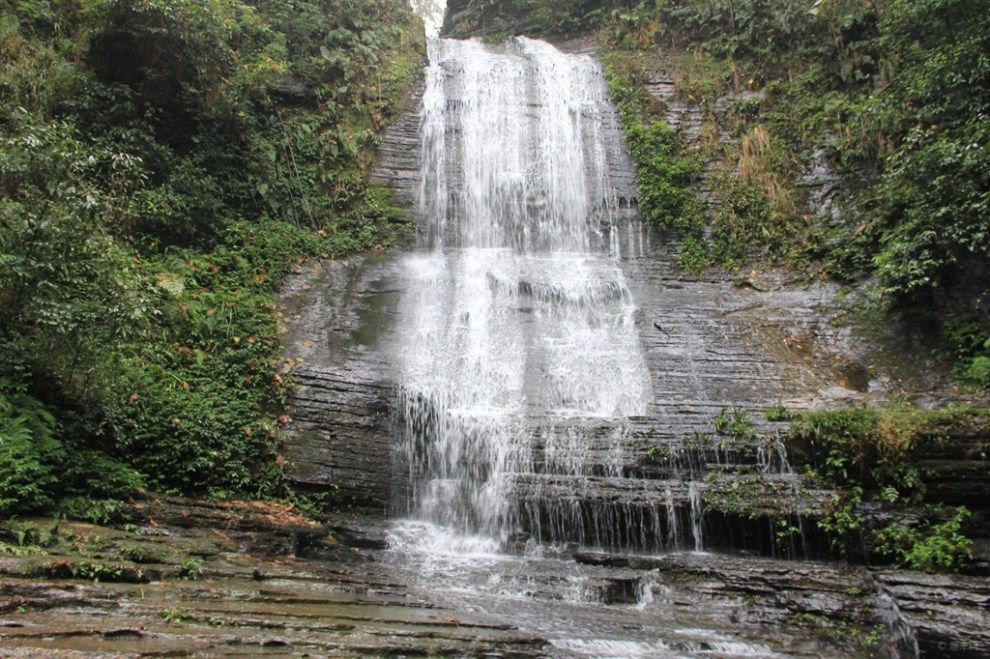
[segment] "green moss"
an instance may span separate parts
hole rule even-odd
[[[808,474],[822,486],[838,491],[818,525],[833,535],[836,544],[847,553],[875,552],[916,569],[935,570],[959,570],[970,557],[971,543],[963,530],[969,513],[965,508],[931,504],[926,501],[926,490],[914,458],[929,445],[943,442],[955,432],[986,427],[989,410],[962,407],[931,411],[902,406],[885,409],[851,409],[800,414],[792,423],[791,441],[805,445],[809,453]],[[866,501],[882,506],[895,514],[882,524],[869,523],[863,512]],[[902,522],[898,513],[911,513]]]

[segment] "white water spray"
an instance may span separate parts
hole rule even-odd
[[[419,249],[404,263],[412,290],[403,298],[404,314],[411,322],[402,328],[399,350],[400,407],[407,437],[412,486],[410,514],[465,534],[479,534],[503,540],[518,531],[528,508],[515,495],[518,475],[543,471],[575,478],[588,476],[577,455],[582,420],[620,420],[644,413],[649,396],[648,377],[635,328],[635,307],[613,248],[610,219],[615,206],[609,187],[602,123],[609,103],[600,65],[589,56],[565,54],[545,43],[519,37],[498,48],[475,41],[433,40],[423,105]],[[559,510],[535,510],[525,526],[555,542],[553,519],[566,519],[571,537],[594,538],[601,534],[582,528],[592,516],[563,500]],[[547,440],[545,463],[536,464],[533,445],[538,421]]]

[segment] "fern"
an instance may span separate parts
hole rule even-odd
[[[51,504],[51,488],[57,480],[53,468],[64,456],[61,444],[56,437],[57,421],[40,401],[10,386],[8,382],[0,380],[0,517],[40,509]]]

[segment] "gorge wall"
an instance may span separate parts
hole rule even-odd
[[[630,319],[648,376],[644,405],[622,419],[523,418],[513,439],[528,447],[525,461],[515,465],[497,516],[512,523],[479,524],[477,513],[441,519],[471,530],[514,530],[496,537],[505,553],[527,551],[533,542],[590,548],[572,556],[580,564],[633,572],[607,578],[608,598],[640,598],[630,588],[652,589],[642,571],[671,569],[717,580],[734,593],[764,589],[753,575],[783,570],[789,575],[766,591],[778,594],[799,586],[803,573],[834,569],[813,564],[786,568],[741,558],[752,553],[789,558],[832,558],[836,549],[817,523],[838,501],[836,492],[822,489],[803,472],[823,459],[815,445],[787,443],[788,424],[767,419],[771,407],[795,411],[877,403],[910,391],[910,385],[872,357],[872,347],[849,321],[838,286],[776,268],[690,276],[677,265],[677,241],[639,221],[632,175],[613,111],[602,115],[613,211],[601,216],[623,284],[604,291],[636,301]],[[406,255],[375,253],[342,261],[325,261],[300,270],[283,297],[289,349],[285,362],[299,386],[292,402],[296,438],[287,448],[287,473],[305,490],[331,492],[339,501],[400,515],[411,512],[430,517],[421,486],[432,462],[448,458],[402,442],[425,428],[440,427],[445,408],[398,378],[404,362],[429,366],[429,353],[444,361],[442,341],[418,355],[408,336],[424,332],[419,314],[432,296],[445,300],[442,277],[421,258],[419,275],[411,276]],[[980,580],[949,576],[936,584],[917,574],[856,574],[876,590],[856,624],[884,619],[883,606],[908,611],[931,606],[910,597],[921,586],[935,599],[951,591],[962,597],[939,613],[937,626],[913,617],[906,648],[937,648],[953,632],[972,653],[989,647],[979,611]],[[924,478],[936,501],[972,504],[982,516],[979,499],[986,486],[985,421],[977,418],[971,431],[949,428],[919,448]],[[400,201],[421,200],[415,211],[420,239],[428,244],[439,236],[423,213],[420,169],[427,155],[420,128],[428,111],[455,118],[470,102],[455,95],[397,123],[385,137],[377,179],[393,186]],[[544,303],[567,302],[567,290],[525,277],[512,284],[518,312],[532,314]],[[627,558],[627,551],[719,550],[737,557],[716,557],[702,566]],[[678,104],[665,77],[649,87],[689,140],[698,138],[691,106]],[[813,615],[820,615],[829,596],[831,616],[843,617],[858,594],[823,594],[814,586]],[[453,79],[462,74],[457,60],[441,60],[433,73]],[[465,174],[446,170],[453,197],[464,194]],[[465,139],[463,125],[447,132],[452,149]],[[441,322],[468,325],[470,316],[445,314]],[[797,605],[783,604],[774,615],[793,615]],[[540,101],[522,101],[531,114],[540,114]],[[500,46],[508,52],[527,47],[522,40]],[[986,570],[979,545],[973,571]],[[491,469],[474,465],[468,466],[483,478]],[[452,235],[458,247],[468,229]]]
[[[615,113],[604,118],[608,184],[615,194],[615,211],[611,216],[619,264],[637,308],[634,319],[649,378],[651,396],[644,411],[621,430],[608,423],[560,432],[537,424],[530,429],[534,449],[531,475],[518,477],[518,512],[530,533],[541,528],[550,538],[572,540],[562,529],[571,527],[614,546],[694,546],[690,525],[694,517],[713,528],[698,545],[825,556],[830,550],[814,532],[814,518],[833,494],[819,491],[800,475],[802,465],[768,457],[778,450],[786,424],[765,421],[765,410],[776,405],[799,410],[884,400],[903,385],[867,359],[869,348],[841,318],[837,286],[783,271],[713,272],[703,277],[688,276],[676,263],[676,240],[642,224],[635,211],[636,189]],[[290,478],[306,489],[331,489],[343,500],[385,511],[407,492],[409,465],[395,439],[397,391],[389,343],[412,325],[397,303],[415,284],[403,278],[397,254],[375,254],[319,264],[296,277],[284,297],[289,362],[298,387],[292,402],[296,438],[287,448]],[[422,148],[419,111],[411,111],[385,133],[376,179],[392,186],[397,199],[410,205],[419,195]],[[754,425],[754,432],[733,435],[713,433],[713,420],[730,408]],[[781,519],[799,521],[808,537],[776,543],[774,525]],[[685,131],[691,131],[690,107],[675,107],[665,85],[656,84],[658,102],[668,103]],[[562,450],[580,477],[549,476]],[[554,507],[562,497],[572,502],[568,515],[583,520],[575,526]]]

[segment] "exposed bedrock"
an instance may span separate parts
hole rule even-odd
[[[384,511],[401,482],[393,468],[396,446],[390,420],[395,391],[381,353],[375,347],[380,334],[389,323],[389,307],[397,294],[382,283],[390,262],[375,256],[363,256],[344,261],[330,261],[314,264],[297,276],[283,294],[282,305],[287,350],[283,367],[295,385],[289,404],[292,421],[289,427],[291,439],[285,447],[286,473],[301,490],[330,493],[340,502]]]
[[[631,252],[623,261],[639,309],[637,323],[652,382],[650,413],[620,422],[588,419],[523,419],[530,451],[511,489],[518,518],[530,533],[568,542],[607,537],[607,546],[621,546],[624,539],[638,538],[633,547],[692,547],[690,487],[701,497],[705,547],[780,553],[767,538],[773,521],[782,514],[804,521],[810,538],[814,516],[832,493],[817,491],[800,477],[804,455],[793,446],[788,454],[772,439],[787,426],[764,421],[764,410],[779,402],[794,410],[881,399],[898,384],[863,362],[873,376],[869,383],[847,381],[848,362],[863,360],[848,329],[834,326],[820,310],[831,302],[834,292],[828,285],[789,282],[781,275],[766,275],[757,283],[766,290],[735,286],[729,278],[685,281],[665,257],[661,237],[630,225],[624,238]],[[401,254],[377,255],[311,265],[297,276],[283,298],[288,350],[285,364],[297,386],[290,402],[293,438],[286,447],[287,473],[303,490],[328,490],[346,501],[384,511],[394,503],[400,510],[410,471],[395,414],[398,393],[390,355],[405,326],[397,300],[413,283],[402,278]],[[979,460],[984,435],[974,432],[925,449],[923,475],[932,493],[948,503],[967,503],[979,509],[986,486],[986,464]],[[740,408],[766,437],[744,440],[713,434],[712,421],[723,409]],[[828,551],[798,542],[795,555],[823,555]],[[621,527],[605,532],[611,519]],[[567,522],[575,519],[584,520],[577,528]]]
[[[696,607],[734,627],[786,625],[840,627],[850,620],[864,630],[887,625],[902,657],[920,650],[930,656],[982,656],[987,650],[986,586],[979,580],[760,558],[834,558],[832,543],[816,523],[836,497],[804,477],[804,466],[817,458],[809,447],[786,442],[787,424],[766,421],[770,407],[804,410],[875,404],[906,396],[934,406],[945,400],[938,392],[913,396],[918,387],[871,357],[874,348],[856,329],[837,286],[782,269],[688,275],[677,266],[677,241],[639,221],[635,207],[637,193],[613,110],[575,107],[566,115],[575,122],[600,116],[605,178],[594,181],[587,215],[597,253],[574,249],[552,254],[525,222],[507,223],[506,240],[469,255],[468,229],[451,232],[436,217],[461,217],[470,203],[469,176],[446,164],[436,184],[447,192],[430,198],[435,214],[428,223],[420,206],[421,116],[411,111],[386,133],[375,178],[391,187],[431,251],[378,253],[300,267],[281,298],[287,349],[283,370],[296,384],[289,405],[286,475],[299,487],[382,513],[464,499],[474,507],[452,524],[442,515],[421,517],[442,526],[487,534],[509,552],[526,553],[537,540],[549,552],[616,569],[594,584],[605,603],[637,604],[662,617],[666,608]],[[919,471],[933,501],[970,507],[985,517],[987,488],[986,427],[952,432],[916,448]],[[521,406],[480,405],[460,390],[477,386],[463,364],[482,364],[496,386],[501,364],[487,352],[495,344],[525,346],[527,358],[515,362],[519,349],[496,353],[514,366]],[[546,186],[526,186],[525,171],[499,170],[495,188],[528,215],[547,202]],[[554,323],[572,323],[596,338],[563,368],[551,359],[570,338],[553,332]],[[463,126],[441,130],[444,149],[477,152],[490,144]],[[601,360],[620,365],[588,381],[586,365],[592,358],[631,348],[643,361]],[[457,117],[467,106],[465,87],[451,83],[444,103],[430,106],[435,115]],[[605,380],[617,391],[614,408],[574,414]],[[681,129],[691,139],[699,118],[686,109],[676,117],[675,97],[665,81],[653,93],[666,94]],[[435,76],[451,81],[463,73],[454,62],[441,60]],[[525,122],[541,112],[538,98],[518,103]],[[494,317],[499,331],[471,334],[472,322]],[[712,424],[720,415],[749,429],[733,433]],[[636,391],[636,407],[623,406],[623,382]],[[498,299],[498,306],[470,305],[470,297]],[[568,387],[568,375],[577,373],[591,384]],[[471,276],[470,295],[457,286],[465,272]],[[371,537],[361,546],[382,547],[387,540]],[[564,274],[543,267],[553,257]],[[502,329],[517,336],[499,344]],[[472,360],[471,349],[488,358]]]
[[[618,423],[587,419],[524,419],[531,455],[515,478],[517,503],[535,521],[558,513],[552,512],[560,498],[545,479],[569,471],[585,477],[568,499],[584,498],[582,519],[609,515],[607,509],[631,505],[629,519],[663,517],[669,504],[683,519],[691,514],[684,492],[690,482],[705,502],[716,504],[720,513],[753,518],[762,530],[772,512],[786,510],[788,515],[814,515],[827,493],[817,492],[795,475],[780,476],[781,471],[801,472],[802,454],[791,451],[792,465],[772,464],[773,447],[713,439],[711,445],[686,450],[684,438],[710,436],[713,420],[724,408],[735,407],[746,412],[759,431],[772,435],[786,426],[766,423],[763,411],[779,403],[793,410],[882,401],[911,387],[868,358],[869,346],[856,335],[838,299],[838,287],[783,271],[687,275],[676,264],[676,247],[665,235],[641,224],[629,202],[635,202],[633,175],[614,116],[603,116],[610,188],[620,204],[604,221],[618,255],[624,282],[600,282],[601,296],[630,295],[636,301],[635,325],[649,375],[651,396],[646,415]],[[331,490],[343,500],[385,511],[405,494],[410,469],[396,419],[398,351],[403,333],[413,325],[400,303],[403,294],[424,287],[424,280],[410,280],[402,252],[328,261],[301,268],[282,295],[286,331],[286,367],[298,385],[290,402],[293,440],[286,446],[287,473],[304,490]],[[931,492],[945,502],[981,507],[987,488],[985,433],[950,439],[922,455],[922,474]],[[414,220],[419,192],[420,114],[412,110],[386,132],[375,177],[394,189],[396,200],[410,207]],[[511,312],[523,317],[541,309],[581,303],[538,279],[503,282],[490,272],[489,285],[506,288],[519,300]],[[702,512],[713,524],[716,507],[706,506]],[[647,529],[621,531],[622,537],[647,533]],[[456,171],[448,184],[457,190]],[[423,93],[415,91],[412,108]]]
[[[419,179],[421,139],[419,135],[420,119],[418,109],[422,103],[423,85],[418,85],[410,94],[408,103],[411,110],[404,113],[391,125],[385,130],[379,149],[377,162],[371,180],[391,187],[393,198],[397,205],[411,208],[417,199]]]
[[[862,634],[863,630],[883,626],[892,632],[887,640],[872,652],[887,656],[961,657],[975,659],[990,654],[990,640],[986,633],[990,588],[982,578],[871,569],[830,563],[801,562],[696,554],[680,554],[658,557],[589,553],[576,554],[579,563],[633,569],[639,589],[650,589],[654,594],[649,607],[699,606],[735,625],[768,625],[846,629],[847,633]]]

